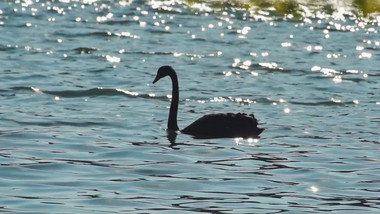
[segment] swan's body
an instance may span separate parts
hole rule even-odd
[[[217,138],[240,137],[246,138],[253,137],[257,137],[264,129],[257,127],[257,121],[253,114],[249,115],[240,113],[235,114],[231,113],[212,114],[206,115],[197,120],[182,130],[179,129],[177,123],[177,118],[179,99],[178,79],[175,70],[170,66],[161,66],[158,70],[156,77],[153,83],[164,77],[169,76],[172,81],[172,99],[169,113],[168,124],[168,131],[181,131],[182,133],[191,135],[197,138]]]

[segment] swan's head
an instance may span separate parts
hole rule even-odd
[[[158,69],[157,74],[153,82],[153,84],[155,83],[162,78],[170,75],[176,72],[174,70],[171,66],[169,66],[165,65],[167,66],[163,66]]]

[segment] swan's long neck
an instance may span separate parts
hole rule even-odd
[[[168,130],[173,131],[177,131],[179,130],[177,122],[177,117],[179,101],[179,93],[178,80],[177,76],[175,72],[174,72],[170,74],[170,77],[172,81],[172,99],[170,107],[169,117],[168,120]]]

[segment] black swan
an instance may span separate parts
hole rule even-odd
[[[194,136],[196,138],[220,138],[241,137],[245,138],[256,137],[265,129],[257,127],[257,121],[253,114],[248,115],[243,113],[223,113],[206,115],[197,120],[184,129],[180,130],[178,126],[177,123],[177,116],[179,100],[179,96],[178,79],[175,70],[170,66],[163,66],[158,69],[157,74],[153,82],[153,84],[162,78],[168,76],[172,79],[172,98],[169,115],[167,131],[175,132],[177,131]]]

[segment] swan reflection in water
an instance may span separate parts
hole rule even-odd
[[[191,135],[195,138],[207,139],[210,138],[234,138],[238,137],[247,138],[257,138],[264,129],[257,127],[258,123],[253,114],[237,113],[227,113],[209,114],[202,117],[180,131],[177,122],[177,117],[179,101],[179,90],[177,74],[171,66],[163,66],[158,69],[157,74],[153,82],[153,84],[162,78],[168,76],[172,79],[172,99],[170,107],[167,129],[168,133],[168,137],[171,142],[174,142],[178,131],[182,133]]]

